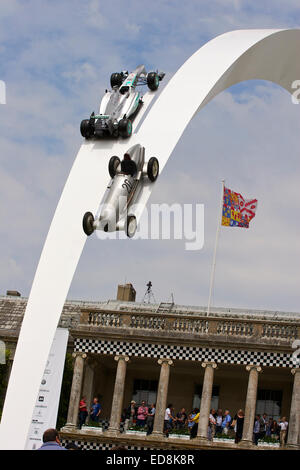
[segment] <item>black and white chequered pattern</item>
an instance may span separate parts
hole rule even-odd
[[[113,444],[88,441],[83,440],[81,441],[74,440],[62,439],[62,446],[64,447],[68,444],[72,442],[73,443],[81,450],[109,450],[113,448],[114,446]]]
[[[64,447],[69,443],[73,443],[81,450],[115,450],[113,449],[120,446],[116,444],[90,441],[82,440],[74,440],[62,439],[62,446]],[[131,450],[151,450],[154,448],[146,447],[142,447],[126,445],[124,449]]]
[[[104,431],[108,430],[109,426],[109,419],[102,419],[104,420],[100,420],[100,423],[102,427],[103,432]],[[120,425],[120,432],[123,433],[124,431],[124,427],[125,423],[123,422],[121,422]]]
[[[295,365],[291,354],[275,352],[235,350],[211,348],[191,347],[175,345],[168,345],[119,341],[102,340],[81,338],[75,338],[74,352],[96,353],[107,355],[124,355],[151,358],[168,358],[176,360],[199,361],[213,361],[217,363],[235,364],[244,365],[251,364],[274,367],[299,367],[299,365]]]

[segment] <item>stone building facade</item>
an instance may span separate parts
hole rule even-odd
[[[213,308],[208,318],[206,308],[182,306],[171,304],[151,304],[134,302],[131,289],[131,300],[112,300],[105,302],[84,302],[66,301],[59,324],[70,329],[69,351],[73,351],[74,371],[67,422],[61,432],[64,443],[71,440],[88,449],[105,449],[120,445],[136,449],[156,448],[193,449],[210,447],[251,448],[255,413],[265,413],[275,418],[286,416],[289,422],[287,448],[300,449],[300,360],[295,348],[300,337],[300,315],[296,313]],[[242,441],[238,445],[207,440],[207,425],[210,407],[228,409],[233,416],[239,408],[246,411]],[[144,400],[157,403],[153,434],[149,436],[127,434],[120,431],[120,421],[123,408],[127,407],[133,398],[138,403]],[[196,406],[200,408],[200,417],[197,438],[190,441],[174,436],[167,438],[162,434],[165,408],[170,401],[177,412],[182,407],[189,411]],[[26,298],[3,296],[0,300],[0,336],[13,350],[26,304]],[[102,431],[88,428],[78,429],[78,407],[81,395],[86,395],[89,404],[96,395],[102,404],[101,418],[105,424]]]

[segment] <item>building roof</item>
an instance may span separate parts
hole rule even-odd
[[[207,316],[207,307],[178,305],[170,303],[158,304],[134,302],[129,302],[116,300],[100,301],[86,301],[66,300],[62,313],[59,326],[70,328],[74,328],[79,324],[81,312],[89,310],[98,310],[111,312],[126,311],[132,313],[166,313],[203,316]],[[210,314],[212,317],[225,318],[235,318],[267,320],[280,320],[300,322],[300,313],[294,312],[290,312],[259,310],[231,308],[213,307]],[[15,331],[20,328],[28,299],[24,297],[6,296],[0,296],[0,330],[11,331]]]
[[[6,296],[0,296],[0,330],[11,331],[15,331],[20,328],[25,311],[28,299],[24,297]],[[81,312],[80,308],[77,303],[71,302],[66,302],[61,316],[59,326],[71,328],[72,327],[79,323]]]

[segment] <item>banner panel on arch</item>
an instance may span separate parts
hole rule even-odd
[[[68,329],[58,328],[55,335],[41,382],[39,391],[32,417],[32,421],[29,432],[26,445],[26,450],[38,449],[42,444],[42,437],[45,430],[56,427],[57,416],[60,396],[64,365],[69,334]]]

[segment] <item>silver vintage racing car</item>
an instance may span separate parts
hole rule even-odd
[[[99,229],[108,232],[124,230],[129,238],[133,237],[136,231],[137,225],[136,217],[131,210],[134,204],[137,203],[139,193],[146,177],[153,183],[157,178],[159,173],[159,163],[156,157],[151,157],[148,162],[145,162],[145,148],[139,144],[135,144],[125,153],[122,162],[116,155],[110,158],[108,167],[109,173],[112,179],[108,192],[102,206],[99,217],[95,219],[91,212],[85,212],[83,219],[83,229],[86,235],[91,235],[95,229]]]
[[[148,85],[149,89],[154,91],[158,89],[159,83],[163,78],[165,74],[162,72],[146,72],[144,65],[139,65],[133,72],[129,73],[125,71],[118,73],[112,73],[110,80],[112,91],[106,90],[105,94],[101,101],[99,114],[92,113],[90,118],[82,121],[80,127],[81,135],[87,139],[92,137],[101,138],[107,135],[115,137],[121,136],[122,138],[130,137],[132,130],[132,122],[143,103],[141,93],[135,88],[139,85]]]

